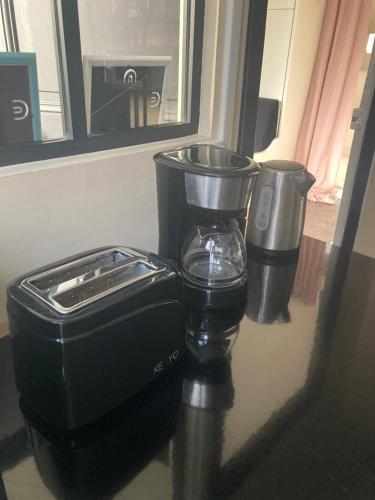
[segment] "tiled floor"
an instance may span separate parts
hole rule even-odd
[[[304,230],[305,235],[328,243],[332,242],[334,234],[339,208],[339,205],[332,205],[308,201],[307,203],[306,216]]]

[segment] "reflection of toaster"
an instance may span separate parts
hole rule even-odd
[[[64,260],[17,279],[8,288],[8,309],[17,387],[26,402],[46,420],[61,427],[76,428],[95,420],[123,402],[164,371],[182,356],[185,345],[183,314],[180,300],[181,288],[180,278],[169,262],[148,253],[120,247],[99,249]]]
[[[126,496],[124,489],[151,461],[164,461],[169,441],[176,431],[182,396],[182,385],[183,365],[181,364],[159,378],[128,401],[96,422],[82,429],[65,431],[59,428],[54,428],[40,419],[21,398],[20,404],[26,424],[31,448],[39,474],[52,495],[47,498],[100,500]]]

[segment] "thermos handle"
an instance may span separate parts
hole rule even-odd
[[[311,173],[306,170],[307,187],[306,192],[306,194],[313,185],[316,181],[316,180],[315,176],[311,174]]]
[[[295,178],[296,185],[299,191],[302,196],[306,196],[307,193],[314,183],[315,183],[316,179],[311,173],[306,170],[305,171],[303,175],[299,174],[294,175],[294,180]]]

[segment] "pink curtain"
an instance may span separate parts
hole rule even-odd
[[[322,287],[322,281],[326,244],[325,242],[304,236],[300,250],[297,271],[293,286],[293,296],[297,298],[307,305],[314,305],[316,304],[319,292]]]
[[[368,32],[368,27],[371,10],[371,0],[327,0],[318,50],[296,147],[295,160],[306,165],[309,171],[316,177],[317,181],[308,194],[308,198],[314,201],[334,203],[333,189],[335,185],[336,177],[343,149],[346,132],[350,123],[352,111],[354,94]]]

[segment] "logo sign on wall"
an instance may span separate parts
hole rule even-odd
[[[94,134],[101,134],[115,132],[132,128],[145,127],[166,123],[171,120],[166,109],[166,103],[169,97],[169,86],[168,68],[171,61],[171,56],[109,56],[101,57],[90,55],[83,55],[83,61],[84,79],[85,85],[86,113],[88,132]]]
[[[22,143],[32,142],[41,140],[41,125],[37,75],[36,60],[35,54],[31,53],[0,53],[0,146]]]
[[[121,66],[105,67],[92,67],[91,108],[91,133],[107,133],[125,129],[145,126],[156,125],[160,123],[160,106],[163,87],[165,66],[138,66],[136,71],[132,68],[125,68]]]

